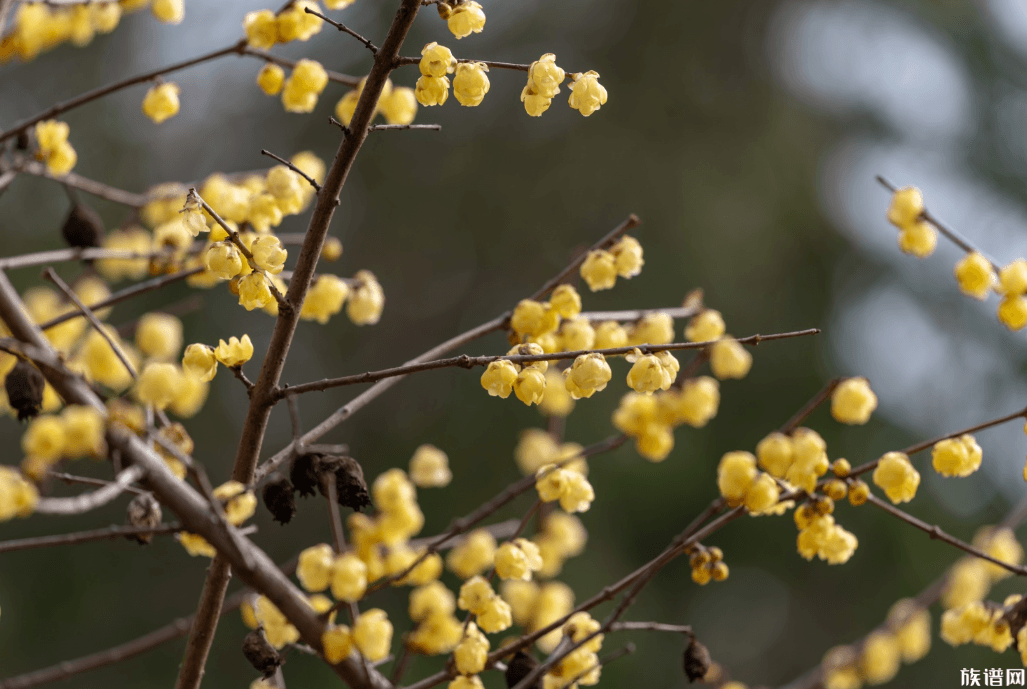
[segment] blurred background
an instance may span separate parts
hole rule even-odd
[[[593,0],[485,2],[486,31],[457,42],[429,7],[418,19],[403,54],[437,39],[461,57],[526,62],[552,51],[568,71],[599,71],[610,101],[587,120],[566,106],[566,88],[539,120],[528,117],[519,102],[524,73],[493,70],[491,91],[479,108],[421,108],[416,121],[441,123],[443,131],[372,134],[351,173],[330,231],[346,246],[341,262],[321,267],[348,276],[365,267],[379,276],[388,300],[379,325],[359,328],[340,315],[324,326],[302,322],[283,381],[293,383],[395,365],[513,305],[633,211],[647,262],[641,275],[604,293],[583,293],[586,310],[674,306],[699,286],[736,336],[821,326],[822,336],[763,344],[747,379],[723,382],[721,412],[705,429],[678,428],[674,452],[660,465],[641,459],[630,445],[591,461],[597,499],[584,517],[590,546],[559,575],[584,599],[654,556],[716,495],[715,467],[724,451],[751,450],[835,375],[865,375],[881,399],[878,413],[865,427],[842,427],[822,408],[808,422],[827,439],[829,456],[863,463],[891,450],[1023,408],[1024,335],[1009,333],[995,318],[996,297],[984,304],[961,297],[951,273],[959,251],[943,241],[928,261],[902,255],[884,216],[889,197],[873,176],[923,188],[929,209],[1002,263],[1027,253],[1027,10],[1020,0],[854,2],[723,0],[715,3]],[[791,517],[740,520],[707,541],[724,549],[730,579],[698,588],[683,557],[663,571],[626,617],[691,625],[732,677],[751,685],[783,685],[815,665],[829,647],[858,638],[881,622],[895,599],[917,594],[957,558],[957,551],[871,509],[843,505],[834,515],[861,543],[850,563],[835,567],[798,556]],[[326,120],[346,88],[330,83],[313,115],[291,115],[254,85],[260,61],[231,57],[170,76],[182,89],[180,114],[158,127],[140,113],[143,85],[67,113],[80,174],[140,193],[152,184],[267,166],[262,147],[285,156],[307,149],[330,161],[340,135]],[[119,644],[194,611],[208,560],[189,557],[168,537],[144,549],[130,542],[107,542],[0,555],[0,678]],[[475,373],[454,369],[409,378],[325,438],[348,444],[369,477],[407,463],[416,446],[430,442],[447,451],[456,478],[448,488],[419,491],[428,535],[439,531],[519,477],[512,455],[520,431],[546,424],[536,409],[486,396]],[[190,2],[182,25],[166,26],[142,11],[83,50],[63,45],[30,63],[0,66],[0,126],[8,126],[68,96],[239,40],[243,15],[260,2]],[[1023,491],[1024,435],[1014,423],[977,434],[986,456],[982,470],[968,479],[941,479],[918,457],[923,483],[910,512],[966,540],[982,525],[997,523]],[[4,256],[58,247],[69,203],[59,184],[22,176],[0,198]],[[237,380],[222,373],[202,414],[186,423],[213,482],[227,480],[247,400]],[[638,633],[638,653],[603,670],[603,686],[684,687],[679,637]],[[203,292],[204,308],[185,317],[186,343],[250,333],[260,354],[267,345],[272,320],[260,311],[248,313],[222,288]],[[185,645],[180,639],[139,657],[58,684],[70,687],[170,687]],[[1019,667],[1018,657],[970,646],[952,651],[937,639],[929,657],[900,671],[895,686],[955,686],[960,667]],[[256,542],[279,561],[331,536],[324,502],[308,501],[287,529],[258,511]],[[219,627],[204,687],[245,687],[256,676],[238,649],[246,629],[234,612]],[[313,57],[332,70],[361,76],[370,66],[366,49],[330,28],[310,40],[273,49],[284,57]],[[567,440],[588,444],[608,436],[627,367],[620,361],[608,391],[580,403],[566,425]],[[0,540],[121,524],[125,499],[76,519],[41,516],[0,524]],[[374,41],[384,36],[396,3],[360,0],[339,18]],[[284,668],[290,687],[336,682],[322,664],[294,653]],[[308,428],[360,391],[346,388],[302,398],[301,412]],[[116,308],[110,320],[118,324],[189,294],[182,285]],[[276,410],[263,455],[279,450],[290,439],[285,407]],[[11,418],[0,423],[7,464],[19,463],[19,426]],[[376,598],[404,631],[405,589]],[[497,334],[468,346],[470,354],[506,352],[506,340]],[[91,199],[110,228],[126,219],[125,208]],[[34,267],[11,274],[20,289],[43,283]],[[440,659],[416,659],[408,679],[440,668]],[[531,502],[526,495],[495,519],[520,516]],[[279,231],[303,231],[308,214],[288,218]],[[396,84],[414,86],[416,67],[393,74]],[[78,464],[74,470],[104,476],[107,466]],[[629,641],[619,634],[606,637],[607,652]],[[1020,590],[1008,579],[991,597]],[[487,673],[486,687],[504,686],[498,673]]]

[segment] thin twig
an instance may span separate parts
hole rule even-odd
[[[284,165],[305,179],[308,183],[312,185],[316,192],[320,192],[321,188],[320,184],[316,182],[313,178],[304,172],[292,163],[263,148],[260,154],[270,157]]]
[[[355,38],[371,51],[372,55],[377,55],[378,49],[373,43],[356,32],[342,24],[308,7],[304,7],[304,11],[309,14],[316,16],[335,27],[340,31],[344,32]]]
[[[135,209],[143,207],[150,199],[145,195],[134,193],[94,180],[82,176],[72,171],[61,176],[54,175],[41,163],[34,161],[25,161],[19,168],[19,172],[60,182],[65,185],[78,189],[97,197]]]
[[[1002,561],[971,545],[946,533],[938,525],[931,525],[884,501],[871,493],[867,497],[868,502],[891,515],[929,534],[932,539],[941,540],[973,556],[986,560],[1020,576],[1027,576],[1027,566],[1016,565]]]
[[[230,46],[155,70],[113,83],[87,92],[69,100],[56,104],[45,111],[21,122],[0,134],[0,142],[16,136],[37,123],[54,117],[75,108],[107,95],[131,86],[150,81],[157,77],[235,53],[241,55],[247,41],[243,40]]]
[[[441,125],[437,124],[377,124],[370,126],[369,131],[411,130],[432,130],[437,131],[441,130]]]
[[[530,71],[530,64],[512,63],[506,62],[479,60],[467,58],[457,59],[457,63],[479,63],[484,64],[491,69],[502,69],[526,72]],[[419,64],[422,58],[418,57],[401,57],[396,62],[396,66],[405,66]]]
[[[176,523],[153,526],[122,526],[116,525],[101,529],[64,534],[11,540],[0,542],[0,553],[31,549],[43,548],[66,545],[70,545],[105,540],[116,540],[135,535],[162,535],[175,533],[182,530],[181,525]]]
[[[80,476],[50,470],[47,475],[67,483],[90,485],[100,487],[111,485],[111,481]],[[137,488],[130,486],[126,486],[124,490],[135,494],[144,494],[150,492],[143,489]]]
[[[108,485],[93,492],[69,498],[40,498],[35,508],[35,512],[44,514],[71,515],[81,514],[98,508],[110,502],[126,490],[129,485],[139,480],[146,473],[140,466],[132,466],[119,473],[115,480]]]
[[[653,631],[684,634],[689,635],[693,634],[692,626],[686,625],[676,625],[656,622],[626,621],[618,621],[609,626],[609,631],[613,632],[622,631]]]
[[[165,285],[180,281],[204,271],[204,267],[198,267],[149,280],[119,291],[104,299],[87,307],[91,310],[96,311],[106,307],[112,306],[142,294],[163,288]],[[38,325],[41,330],[47,330],[60,324],[76,318],[83,317],[83,312],[69,312]]]
[[[802,423],[822,404],[829,398],[837,387],[845,378],[834,378],[827,383],[815,396],[790,419],[781,427],[780,432],[787,435],[793,431]]]
[[[233,366],[228,367],[234,376],[244,384],[248,394],[251,392],[254,386],[252,382],[248,378],[242,369],[241,365]]]
[[[268,53],[269,52],[247,47],[245,47],[241,50],[241,54],[262,59],[268,62],[292,69],[296,67],[297,61],[292,60]],[[326,70],[329,81],[342,84],[354,88],[357,88],[362,78]]]
[[[114,353],[130,375],[133,380],[138,378],[137,372],[120,345],[107,331],[103,324],[96,316],[91,309],[84,304],[75,293],[56,273],[53,269],[48,267],[44,272],[44,277],[58,287],[89,321],[93,328],[108,344]]]
[[[349,385],[375,382],[387,378],[436,369],[451,367],[470,368],[487,365],[497,360],[508,360],[516,364],[524,364],[541,361],[573,360],[580,356],[594,353],[606,356],[615,356],[631,354],[637,349],[646,354],[669,351],[700,349],[710,346],[714,342],[681,342],[659,345],[643,344],[612,348],[546,353],[535,355],[500,355],[472,356],[464,354],[459,356],[337,378],[286,387],[277,392],[276,397],[281,399],[288,395],[295,395]],[[737,339],[737,343],[755,346],[762,342],[818,334],[822,332],[817,327],[804,330],[766,335],[754,335]]]

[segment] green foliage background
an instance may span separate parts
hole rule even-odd
[[[715,2],[559,2],[486,2],[486,32],[457,42],[428,8],[417,22],[404,54],[434,39],[452,47],[458,56],[525,62],[551,51],[567,69],[599,71],[611,98],[587,121],[565,106],[566,89],[541,119],[527,118],[518,101],[523,74],[493,70],[491,91],[481,107],[420,109],[418,122],[441,122],[443,131],[374,133],[359,156],[331,229],[346,245],[342,261],[322,268],[349,275],[364,267],[376,272],[388,299],[378,326],[358,328],[341,316],[325,326],[302,322],[284,380],[293,383],[394,365],[507,309],[632,211],[640,216],[647,263],[642,275],[610,292],[584,295],[586,310],[673,306],[697,286],[738,336],[827,325],[837,266],[868,278],[885,269],[857,253],[824,216],[817,197],[824,155],[844,134],[888,135],[871,114],[832,117],[797,101],[774,80],[765,38],[777,1],[727,0]],[[919,592],[957,558],[954,551],[872,510],[842,506],[836,517],[861,540],[856,557],[842,568],[801,560],[791,517],[741,520],[707,541],[722,548],[733,573],[727,582],[697,588],[683,559],[668,567],[641,596],[628,618],[690,624],[735,677],[751,685],[785,683],[815,664],[830,646],[856,638],[881,621],[895,599]],[[714,467],[725,450],[750,449],[840,372],[825,336],[760,345],[750,377],[723,383],[721,413],[704,429],[679,428],[671,457],[651,465],[629,446],[591,461],[597,500],[583,519],[591,534],[587,554],[569,562],[562,576],[584,599],[653,556],[715,496]],[[308,148],[330,161],[340,136],[326,120],[344,89],[331,83],[312,116],[291,115],[252,84],[260,63],[233,58],[171,77],[182,86],[182,114],[158,128],[140,114],[141,86],[67,114],[81,174],[138,192],[153,183],[267,166],[261,147],[286,155]],[[190,558],[166,537],[145,548],[121,541],[0,555],[0,678],[121,643],[194,610],[208,561]],[[456,479],[447,489],[420,491],[430,535],[519,477],[511,456],[519,432],[545,420],[516,401],[487,398],[474,373],[453,369],[410,378],[327,437],[349,445],[369,476],[406,463],[417,445],[430,441],[448,451]],[[0,67],[0,122],[6,126],[85,89],[236,41],[243,14],[258,3],[188,3],[185,24],[166,28],[142,12],[84,50],[62,47],[27,64]],[[0,199],[4,255],[60,247],[59,227],[69,203],[58,184],[20,177]],[[890,3],[934,26],[969,63],[977,84],[992,84],[1019,59],[995,47],[980,16],[960,3]],[[247,400],[238,382],[222,372],[202,415],[186,422],[212,480],[227,479]],[[603,670],[605,687],[683,687],[679,638],[638,634],[638,653]],[[187,343],[249,332],[260,353],[267,344],[272,320],[260,312],[246,313],[223,288],[205,293],[204,308],[185,318]],[[828,441],[829,455],[861,462],[918,440],[879,417],[863,428],[841,428],[822,409],[810,422]],[[178,640],[146,655],[66,681],[60,686],[170,686],[185,643]],[[900,672],[897,686],[955,686],[959,667],[1017,667],[1018,658],[966,647],[953,651],[937,645],[927,659]],[[281,562],[302,547],[331,539],[323,502],[304,502],[294,524],[282,530],[261,510],[255,540]],[[238,650],[245,629],[235,613],[220,625],[204,686],[245,687],[255,676]],[[608,390],[580,404],[568,423],[567,438],[586,445],[611,434],[610,414],[624,389],[622,361]],[[310,42],[276,49],[286,56],[312,56],[333,70],[361,75],[370,62],[358,43],[327,29]],[[73,531],[122,522],[125,501],[77,519],[40,516],[0,525],[0,539]],[[1007,506],[998,498],[968,519],[950,516],[923,494],[910,510],[962,538],[1001,517]],[[987,148],[999,145],[994,130],[977,131],[976,173],[1023,199],[1020,177],[998,169]],[[384,34],[395,3],[359,0],[345,20],[374,41]],[[336,682],[321,665],[294,653],[285,668],[290,687]],[[302,415],[310,427],[358,391],[343,389],[303,398]],[[182,286],[115,309],[111,321],[118,324],[187,294]],[[264,456],[289,440],[285,407],[277,409]],[[8,465],[20,461],[17,423],[0,422]],[[405,589],[378,598],[404,632]],[[497,334],[466,349],[471,354],[506,351],[505,339]],[[885,193],[865,212],[884,234]],[[96,201],[110,227],[124,220],[125,210]],[[35,268],[12,275],[19,287],[42,284]],[[421,676],[441,663],[418,659],[408,677]],[[404,67],[393,80],[412,87],[417,70]],[[107,467],[78,463],[73,471],[107,476]],[[281,231],[303,231],[307,214],[288,220]],[[520,515],[529,503],[526,497],[496,518]],[[629,640],[615,634],[605,642],[609,651]],[[68,279],[80,269],[66,263],[59,270]],[[960,300],[953,285],[943,299]],[[503,685],[495,672],[485,685]]]

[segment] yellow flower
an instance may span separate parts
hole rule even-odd
[[[596,392],[604,390],[612,376],[612,372],[604,356],[596,353],[591,353],[578,356],[570,367],[564,371],[566,389],[574,399],[589,398]]]
[[[176,357],[182,346],[182,322],[176,317],[169,314],[152,312],[144,315],[140,320],[137,327],[135,337],[137,347],[145,355],[160,359],[170,359]]]
[[[295,40],[306,41],[321,30],[323,21],[315,15],[305,12],[306,7],[318,11],[317,3],[309,0],[299,0],[290,7],[280,13],[277,18],[277,28],[278,40],[283,43]]]
[[[945,439],[935,444],[932,450],[932,465],[937,472],[944,476],[966,477],[973,473],[980,467],[982,459],[982,451],[972,435],[965,434],[958,438]]]
[[[1027,260],[1019,258],[1000,269],[998,279],[999,283],[997,289],[1002,294],[1009,296],[1018,295],[1022,295],[1027,292]]]
[[[521,92],[520,99],[524,105],[526,113],[530,116],[535,117],[541,116],[551,105],[552,99],[539,95],[535,90],[535,85],[529,80]]]
[[[503,600],[498,596],[495,595],[485,604],[484,609],[477,614],[477,620],[478,624],[482,630],[488,633],[496,633],[508,629],[512,624],[512,612],[509,604]]]
[[[239,299],[239,304],[249,311],[258,308],[262,308],[275,298],[270,291],[268,278],[262,273],[253,272],[240,278],[238,283]]]
[[[453,73],[456,67],[457,62],[449,48],[440,45],[436,42],[432,42],[425,45],[421,52],[422,57],[419,63],[419,69],[422,75],[437,78]]]
[[[270,9],[248,12],[244,17],[243,25],[247,40],[248,47],[260,50],[266,50],[271,48],[277,43],[277,20],[274,13]]]
[[[218,362],[228,367],[239,366],[247,362],[253,356],[254,350],[253,345],[247,333],[240,339],[232,335],[227,344],[223,339],[219,341],[219,345],[214,351],[214,355]]]
[[[65,449],[66,439],[65,426],[58,417],[45,415],[38,416],[31,421],[21,439],[21,445],[23,452],[27,455],[54,461],[60,458]]]
[[[541,411],[545,414],[551,416],[565,417],[573,410],[574,402],[566,387],[565,381],[559,372],[551,368],[546,374],[544,392],[541,400],[538,404]]]
[[[892,634],[880,630],[872,633],[865,639],[859,664],[863,676],[869,684],[882,684],[892,679],[898,672],[901,660],[900,649],[896,639]]]
[[[383,94],[379,100],[378,109],[389,124],[407,125],[413,122],[416,115],[418,103],[414,89],[407,87],[395,87],[387,95]]]
[[[883,490],[891,501],[896,504],[912,500],[920,483],[920,476],[910,462],[908,456],[900,452],[888,452],[880,459],[872,477],[875,484]]]
[[[665,369],[660,360],[654,355],[642,355],[637,348],[636,353],[629,361],[634,359],[634,363],[627,376],[627,385],[638,392],[650,394],[656,390],[669,389],[674,379],[669,370]]]
[[[433,487],[443,487],[449,484],[452,479],[452,474],[448,465],[448,458],[445,452],[432,445],[424,444],[416,449],[410,461],[410,478],[416,486],[424,488]]]
[[[461,585],[457,602],[458,608],[477,614],[484,611],[489,601],[496,596],[488,580],[476,574]]]
[[[559,323],[559,316],[557,312],[548,308],[548,305],[529,299],[524,299],[517,304],[510,319],[510,326],[520,337],[537,337],[555,330]]]
[[[783,479],[793,460],[793,447],[791,439],[787,436],[779,432],[772,432],[757,444],[756,450],[759,466],[774,476]]]
[[[101,412],[91,406],[69,405],[63,411],[60,418],[64,433],[64,440],[63,455],[73,457],[85,455],[96,455],[100,453],[104,444],[105,421]]]
[[[837,386],[832,395],[831,414],[837,421],[852,425],[858,425],[866,423],[877,406],[878,401],[866,378],[858,377],[846,379]]]
[[[331,565],[330,582],[332,593],[336,599],[349,602],[354,602],[362,598],[366,591],[368,580],[368,567],[358,556],[352,553],[344,553],[334,559]]]
[[[179,110],[179,97],[180,89],[176,83],[168,82],[150,88],[146,94],[142,103],[142,112],[156,123],[159,124],[177,114]]]
[[[453,81],[453,88],[454,96],[461,105],[473,107],[480,104],[490,89],[490,83],[486,73],[489,67],[481,62],[459,63],[456,68],[456,72]],[[470,4],[477,4],[472,1],[460,7]]]
[[[498,396],[505,399],[512,392],[514,383],[517,379],[518,373],[516,366],[508,360],[503,359],[490,362],[481,378],[481,385],[488,391],[490,396]]]
[[[273,235],[261,235],[254,240],[250,249],[258,267],[272,274],[278,275],[283,269],[288,253],[282,246],[281,241]]]
[[[517,579],[527,581],[532,578],[532,573],[541,569],[543,564],[538,546],[534,543],[523,538],[517,538],[500,546],[495,555],[496,574],[503,580]]]
[[[612,288],[615,284],[617,275],[616,259],[610,252],[603,250],[590,251],[580,268],[580,274],[582,278],[593,292]]]
[[[565,71],[555,64],[555,54],[548,53],[541,56],[538,60],[531,63],[528,70],[529,82],[534,85],[534,90],[539,96],[550,99],[559,93],[559,85],[565,80]]]
[[[350,123],[354,114],[360,98],[360,92],[354,89],[347,92],[337,103],[334,110],[335,118],[344,125],[348,126]]]
[[[528,405],[542,403],[547,385],[545,373],[536,368],[524,368],[517,376],[513,383],[513,390],[518,399]]]
[[[470,533],[449,552],[446,561],[447,567],[462,579],[468,579],[481,573],[493,564],[494,555],[497,547],[495,539],[488,530],[480,529]]]
[[[685,423],[697,428],[705,426],[717,413],[720,399],[719,384],[714,378],[707,376],[702,376],[698,378],[687,380],[684,384],[674,406],[675,416]]]
[[[717,474],[717,482],[720,493],[729,503],[737,505],[742,502],[757,476],[756,459],[752,454],[747,452],[736,451],[724,454],[718,465]]]
[[[254,608],[255,617],[264,628],[269,643],[277,649],[281,648],[290,643],[294,643],[299,640],[299,632],[277,608],[271,601],[264,596],[258,596]]]
[[[36,154],[37,158],[45,162],[50,173],[58,176],[66,174],[72,169],[77,161],[77,154],[68,141],[70,129],[67,123],[54,120],[46,120],[35,125],[35,132],[38,149]]]
[[[583,74],[574,74],[569,101],[570,107],[577,110],[584,116],[589,116],[607,102],[607,90],[598,82],[599,74],[591,70]]]
[[[349,288],[341,278],[330,274],[324,274],[319,276],[305,297],[300,316],[306,320],[315,320],[321,324],[327,323],[330,317],[340,312],[349,292]]]
[[[921,258],[925,258],[931,255],[936,248],[938,237],[937,230],[929,223],[923,220],[919,220],[902,228],[898,235],[898,245],[903,252]]]
[[[901,228],[906,227],[917,221],[924,211],[924,201],[920,190],[915,187],[905,187],[894,191],[887,213],[888,221]]]
[[[1017,331],[1023,329],[1027,324],[1027,298],[1022,295],[1014,294],[1007,294],[1000,302],[997,312],[998,319],[1012,331]]]
[[[283,105],[288,112],[305,113],[311,112],[316,105],[318,97],[324,89],[328,82],[327,72],[319,62],[308,59],[301,59],[296,65],[285,83],[282,93]],[[300,3],[293,6],[294,10]],[[278,27],[281,28],[281,20]]]
[[[160,409],[167,407],[178,397],[184,384],[182,371],[178,366],[168,363],[148,363],[139,375],[135,387],[135,396],[141,403],[151,404]]]
[[[981,300],[985,299],[997,280],[994,269],[989,261],[980,252],[970,252],[955,265],[954,273],[961,291],[968,296]]]
[[[140,254],[149,253],[151,248],[151,239],[148,232],[138,227],[131,227],[125,230],[115,230],[109,233],[103,243],[103,248],[111,250],[135,252]],[[147,273],[149,262],[145,257],[140,259],[100,259],[95,264],[98,272],[109,281],[114,282],[125,278],[138,279]]]
[[[215,377],[217,370],[217,361],[213,348],[199,343],[193,343],[186,347],[182,362],[182,368],[188,374],[204,382],[208,382]]]
[[[380,319],[384,307],[385,297],[384,292],[373,273],[367,270],[360,270],[354,277],[358,284],[352,289],[347,306],[347,315],[354,324],[359,325],[376,324]]]
[[[720,312],[712,309],[708,309],[691,318],[685,329],[685,338],[691,342],[710,342],[718,340],[722,337],[726,329],[726,325]]]
[[[476,674],[484,669],[489,649],[489,643],[487,639],[474,622],[470,622],[465,633],[453,652],[453,658],[455,667],[458,672],[464,675]]]
[[[710,347],[710,365],[714,375],[721,379],[733,378],[738,379],[745,377],[751,368],[752,362],[752,355],[737,340],[726,338],[718,341]]]
[[[474,0],[468,0],[453,8],[447,20],[448,27],[458,40],[473,33],[480,33],[486,21],[486,17],[480,4]]]
[[[165,23],[174,24],[178,24],[182,22],[184,18],[184,0],[153,0],[151,6],[151,10],[155,17]]]
[[[330,664],[335,664],[340,662],[349,656],[353,646],[352,637],[349,628],[344,625],[339,626],[329,625],[322,634],[321,640],[324,652],[325,658]]]
[[[674,325],[672,317],[662,312],[647,314],[634,324],[629,334],[629,344],[633,345],[644,344],[667,344],[672,342],[674,338]]]
[[[628,334],[624,327],[619,323],[615,321],[604,321],[595,328],[595,339],[594,346],[598,349],[606,349],[623,347],[627,345],[628,339]]]
[[[416,83],[414,91],[417,102],[421,105],[426,107],[444,104],[448,98],[449,94],[450,81],[448,77],[444,76],[440,77],[421,76]]]
[[[919,607],[913,599],[901,599],[893,605],[888,614],[888,622],[894,629],[894,634],[899,646],[903,661],[907,663],[912,663],[921,659],[929,652],[931,645],[931,615],[926,609]]]

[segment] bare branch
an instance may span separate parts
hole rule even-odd
[[[0,553],[22,550],[44,548],[65,545],[70,545],[105,540],[116,540],[135,535],[162,535],[175,533],[181,531],[181,525],[172,523],[153,527],[141,526],[112,526],[101,529],[49,536],[18,539],[0,542]]]
[[[837,387],[845,378],[834,378],[828,382],[820,392],[819,392],[787,422],[781,427],[780,432],[787,435],[793,431],[800,425],[822,404],[829,398]]]
[[[314,188],[316,192],[320,192],[321,186],[310,176],[301,170],[292,163],[263,148],[260,154],[270,157],[284,165],[302,177]]]
[[[267,52],[247,47],[242,49],[241,54],[259,58],[271,63],[277,64],[284,67],[295,68],[297,61],[292,60],[271,54]],[[361,80],[360,77],[346,75],[331,71],[327,71],[329,81],[346,85],[354,88],[358,87]]]
[[[341,23],[333,20],[326,16],[305,6],[304,11],[309,14],[316,16],[335,27],[340,31],[344,32],[355,38],[371,51],[372,55],[377,55],[378,48],[370,41]]]
[[[132,466],[119,473],[114,482],[93,492],[70,498],[40,498],[34,511],[44,514],[68,515],[81,514],[100,507],[112,501],[119,495],[127,490],[128,486],[143,477],[146,472],[140,466]]]
[[[375,124],[368,129],[372,131],[411,130],[430,130],[441,131],[441,125],[437,124]]]

